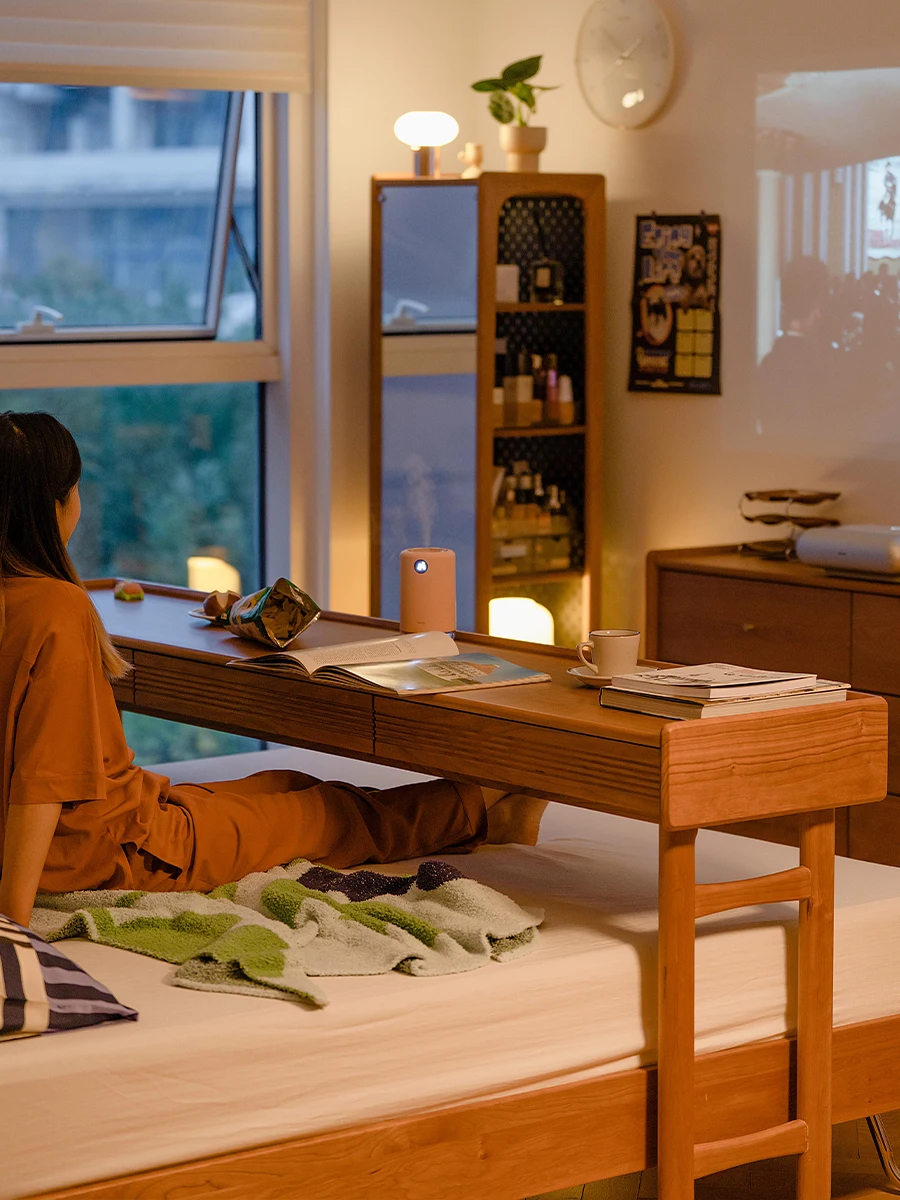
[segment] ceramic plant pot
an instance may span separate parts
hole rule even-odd
[[[508,172],[539,172],[539,155],[545,147],[547,139],[547,127],[525,126],[506,124],[499,127],[499,138],[501,147],[506,154]]]

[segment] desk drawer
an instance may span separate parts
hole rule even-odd
[[[663,570],[659,577],[659,640],[657,655],[661,660],[685,663],[720,661],[776,670],[814,672],[825,678],[844,680],[850,679],[851,594],[847,592]]]
[[[900,598],[855,592],[853,600],[853,629],[852,684],[858,689],[900,696]]]
[[[131,670],[125,677],[112,681],[112,688],[117,704],[134,705],[134,674]],[[128,662],[133,665],[134,659],[133,651],[127,649],[119,649],[120,655]]]
[[[849,855],[854,858],[900,867],[900,795],[889,795],[883,800],[876,803],[851,807],[849,815]]]

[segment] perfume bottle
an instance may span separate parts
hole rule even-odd
[[[546,257],[541,257],[530,265],[530,297],[532,302],[560,305],[563,303],[564,288],[563,267],[559,261]]]
[[[529,267],[530,289],[531,302],[561,305],[564,299],[564,273],[562,263],[548,255],[545,236],[539,207],[531,207],[530,211],[534,223],[538,246],[539,256]]]

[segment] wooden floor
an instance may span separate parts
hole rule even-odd
[[[833,1178],[832,1199],[839,1200],[882,1200],[900,1195],[900,1190],[889,1184],[882,1171],[865,1120],[836,1126],[834,1133]],[[696,1200],[795,1200],[796,1159],[786,1158],[750,1165],[698,1180],[696,1187]],[[527,1200],[651,1200],[657,1196],[654,1170],[617,1179],[591,1183],[533,1197]],[[885,1123],[897,1157],[900,1163],[900,1112],[885,1115]]]

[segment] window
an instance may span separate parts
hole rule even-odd
[[[82,458],[82,518],[70,544],[72,559],[83,578],[130,577],[180,585],[188,584],[187,557],[212,551],[236,568],[246,592],[260,586],[260,428],[257,384],[229,383],[181,386],[0,391],[1,407],[13,411],[50,411],[75,435]]]
[[[0,341],[22,341],[218,337],[230,340],[254,339],[259,335],[260,293],[256,246],[257,174],[255,97],[239,93],[58,86],[0,83]]]
[[[259,149],[274,128],[274,100],[244,93],[0,83],[0,410],[53,412],[73,431],[83,457],[83,518],[69,549],[83,578],[124,576],[187,584],[189,556],[220,556],[239,573],[242,591],[253,590],[262,582],[261,494],[262,417],[265,383],[279,378],[273,271],[263,270],[274,258],[273,220],[261,226],[263,189],[273,189],[274,162]],[[253,740],[124,713],[125,731],[140,763],[152,763],[257,748]]]

